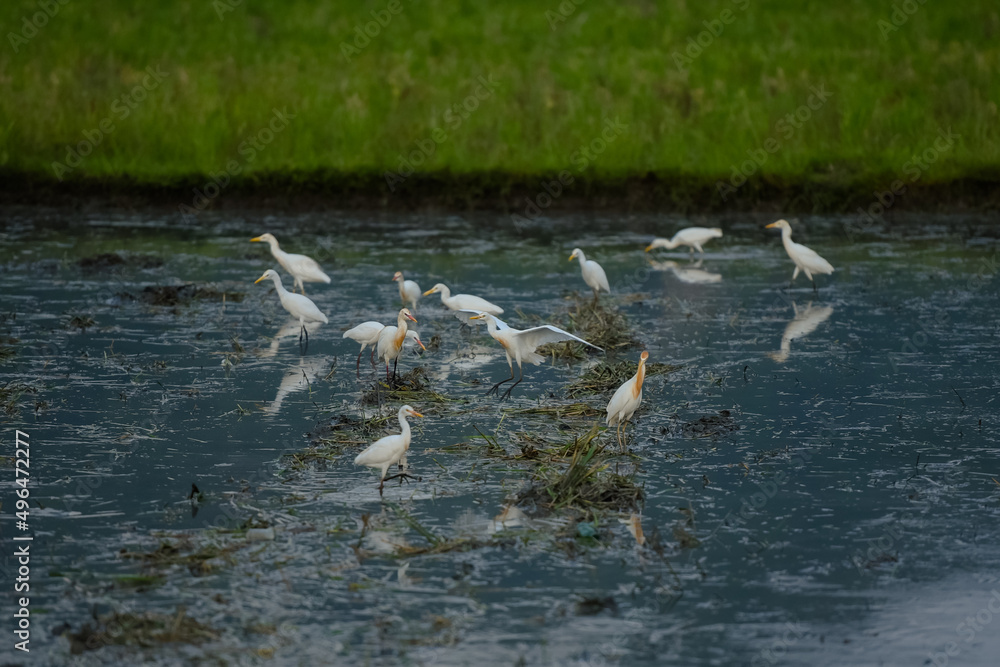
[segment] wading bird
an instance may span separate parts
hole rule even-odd
[[[451,295],[450,289],[446,285],[438,283],[429,290],[422,294],[426,296],[436,293],[441,293],[441,302],[448,308],[453,311],[464,310],[469,310],[488,313],[495,316],[503,313],[505,311],[498,306],[477,296],[466,294],[461,294]]]
[[[364,349],[371,346],[370,363],[374,366],[374,357],[379,337],[385,327],[382,323],[375,321],[366,321],[344,332],[343,338],[349,338],[361,344],[361,348],[357,357],[356,370],[357,375],[360,376],[360,360]],[[406,339],[415,343],[425,350],[426,349],[420,340],[418,333],[414,330],[407,328]]]
[[[270,232],[251,239],[251,242],[267,242],[270,247],[271,254],[288,273],[294,277],[293,291],[297,285],[305,295],[304,282],[321,282],[329,284],[331,280],[329,276],[323,272],[318,263],[310,257],[299,254],[293,254],[282,251],[276,238]]]
[[[625,426],[639,407],[642,400],[642,387],[645,376],[645,364],[648,358],[648,351],[643,351],[640,357],[637,373],[618,388],[608,404],[606,422],[608,426],[615,425],[619,446],[624,450],[623,431]]]
[[[791,241],[791,226],[786,220],[782,219],[765,226],[766,229],[776,228],[781,229],[782,239],[785,250],[794,263],[795,267],[790,283],[794,282],[801,269],[812,282],[815,291],[816,284],[812,274],[831,274],[835,268],[826,260],[811,249],[803,245]]]
[[[494,316],[484,312],[474,313],[463,311],[470,320],[486,320],[489,333],[504,349],[511,373],[511,377],[494,385],[487,394],[497,393],[501,385],[514,379],[513,361],[517,362],[520,373],[520,378],[503,393],[501,400],[509,398],[513,388],[523,380],[523,362],[540,365],[546,358],[536,353],[536,349],[544,344],[566,341],[573,341],[581,343],[603,352],[601,348],[552,325],[544,325],[525,330],[515,330]]]
[[[397,478],[406,479],[411,478],[405,471],[390,477],[385,477],[390,466],[398,462],[402,468],[406,468],[406,453],[411,443],[411,431],[406,416],[422,418],[424,416],[417,412],[410,405],[403,405],[398,412],[398,418],[401,429],[401,434],[385,436],[369,446],[355,457],[354,463],[380,469],[381,473],[380,477],[379,492],[382,496],[384,481]]]
[[[702,245],[714,238],[720,238],[723,234],[722,229],[718,228],[690,227],[678,231],[671,239],[661,238],[655,238],[645,249],[646,253],[659,247],[671,250],[679,246],[688,246],[691,254],[696,250],[700,253],[705,254]]]
[[[594,292],[594,299],[596,304],[598,299],[598,295],[601,290],[610,293],[610,288],[604,269],[595,261],[586,259],[584,252],[580,248],[575,248],[568,259],[571,261],[578,258],[580,263],[583,280]]]
[[[304,333],[305,337],[305,347],[308,348],[308,331],[305,325],[309,322],[316,322],[329,323],[326,315],[322,313],[312,300],[305,296],[289,292],[284,288],[280,277],[274,270],[268,269],[262,276],[255,281],[255,285],[266,279],[272,280],[283,308],[294,317],[298,319],[300,327],[299,341],[301,347]]]
[[[398,361],[407,335],[407,321],[417,321],[406,307],[399,311],[396,326],[386,326],[379,334],[377,342],[377,357],[386,362],[386,377],[389,381],[389,361],[393,361],[393,377],[396,377]]]
[[[404,306],[409,306],[415,313],[417,302],[422,294],[419,286],[415,281],[409,280],[405,280],[402,272],[396,271],[392,280],[398,282],[399,294]]]

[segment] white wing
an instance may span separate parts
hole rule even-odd
[[[366,321],[344,332],[343,338],[349,338],[358,342],[370,345],[377,342],[378,336],[384,327],[382,323],[375,321]]]
[[[480,315],[482,311],[467,309],[456,309],[451,311],[460,321],[471,326],[483,321],[484,320],[472,320],[471,317]]]
[[[828,274],[834,272],[834,267],[817,253],[811,249],[803,245],[793,242],[792,244],[799,256],[797,262],[814,273],[821,273]]]
[[[603,349],[596,346],[555,326],[549,325],[544,325],[512,333],[519,341],[523,341],[532,351],[538,347],[550,343],[565,341],[574,341],[579,342],[603,352]]]

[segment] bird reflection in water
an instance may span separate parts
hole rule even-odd
[[[768,353],[769,357],[775,361],[781,363],[785,362],[790,354],[790,345],[792,340],[802,338],[809,335],[832,315],[834,309],[829,306],[819,307],[813,306],[811,302],[803,309],[799,309],[793,301],[792,305],[795,315],[787,325],[781,339],[780,350]]]
[[[722,281],[722,275],[701,269],[702,259],[685,267],[680,263],[672,260],[656,261],[650,260],[651,269],[659,271],[670,271],[676,276],[679,281],[689,284],[707,284],[718,283]]]

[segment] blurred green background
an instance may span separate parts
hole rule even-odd
[[[919,175],[923,182],[941,182],[995,172],[1000,160],[1000,84],[1000,6],[993,0],[961,2],[822,2],[733,0],[693,2],[508,1],[244,2],[43,2],[4,2],[0,59],[0,170],[52,178],[56,161],[68,167],[61,177],[123,178],[157,183],[239,167],[239,175],[365,174],[379,181],[422,143],[434,153],[413,166],[420,172],[530,176],[567,170],[598,181],[653,173],[705,180],[726,179],[771,137],[781,146],[754,170],[754,177],[837,184],[877,183],[903,173],[908,160],[932,146],[944,128],[960,137]],[[607,120],[628,127],[584,163],[580,147],[595,146]],[[796,126],[782,124],[821,87],[832,94]],[[265,133],[276,108],[294,114],[285,128]],[[496,87],[474,98],[481,76]],[[163,72],[158,82],[146,70]]]

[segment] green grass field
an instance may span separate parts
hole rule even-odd
[[[0,169],[12,173],[73,179],[82,176],[156,183],[230,170],[237,178],[332,173],[363,176],[410,169],[400,159],[407,156],[416,172],[530,177],[567,170],[579,179],[612,180],[651,172],[713,182],[744,163],[752,178],[839,185],[880,182],[916,169],[923,184],[996,173],[1000,160],[1000,7],[992,0],[946,3],[912,1],[891,3],[856,0],[814,2],[737,0],[600,2],[596,0],[485,3],[442,0],[350,2],[215,1],[150,3],[45,1],[50,17],[33,1],[4,3],[0,57]],[[945,149],[940,141],[932,163],[907,164],[950,128],[954,139]],[[357,38],[367,25],[375,37]]]

